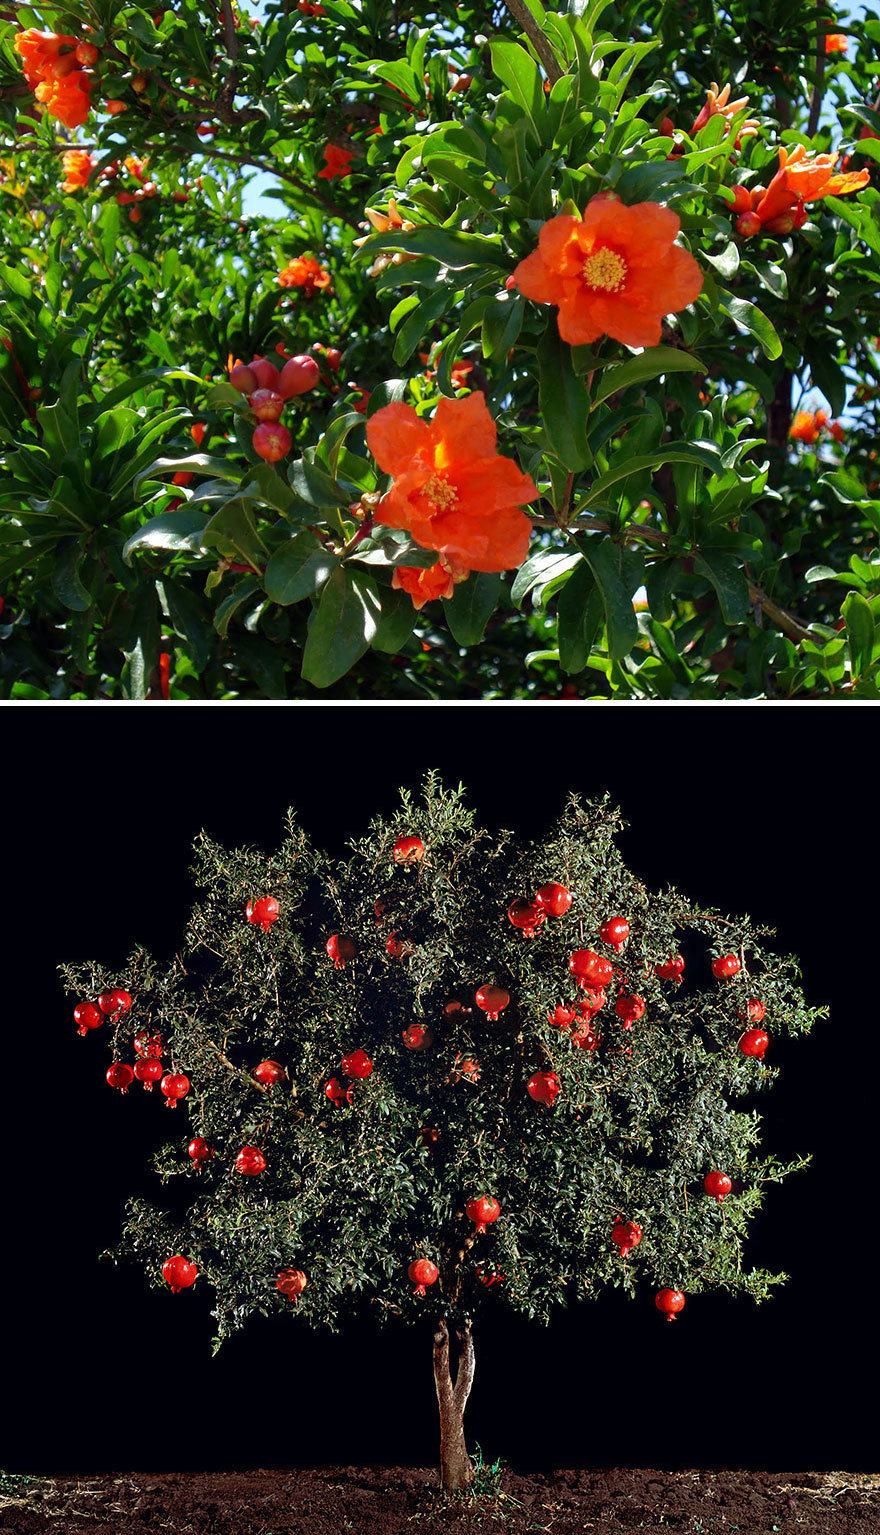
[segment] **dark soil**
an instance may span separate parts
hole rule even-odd
[[[635,1531],[679,1531],[689,1535],[812,1535],[876,1535],[880,1528],[880,1475],[848,1473],[774,1473],[738,1471],[564,1470],[535,1475],[481,1473],[485,1496],[470,1501],[441,1499],[434,1470],[346,1466],[294,1471],[196,1474],[137,1474],[30,1479],[0,1476],[0,1530],[18,1535],[100,1535],[249,1535],[430,1535],[479,1529],[489,1535],[582,1531],[595,1535],[629,1535]]]

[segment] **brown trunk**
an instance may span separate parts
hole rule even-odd
[[[473,1484],[474,1472],[466,1447],[463,1424],[463,1417],[474,1376],[474,1354],[470,1321],[463,1322],[456,1330],[460,1348],[456,1380],[453,1388],[450,1370],[450,1339],[445,1319],[440,1319],[435,1326],[433,1342],[433,1367],[440,1417],[440,1475],[442,1488],[448,1493],[463,1491]]]

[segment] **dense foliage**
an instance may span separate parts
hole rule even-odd
[[[195,1264],[214,1295],[218,1342],[253,1314],[290,1310],[306,1324],[334,1326],[365,1308],[379,1318],[439,1316],[460,1325],[483,1304],[502,1305],[544,1322],[552,1310],[617,1285],[648,1303],[659,1286],[695,1295],[717,1288],[762,1299],[784,1276],[742,1267],[742,1243],[767,1186],[792,1169],[759,1152],[759,1115],[740,1101],[772,1084],[778,1068],[744,1052],[747,1001],[761,999],[770,1042],[805,1032],[819,1014],[804,1005],[795,961],[774,955],[749,920],[697,909],[674,889],[651,893],[623,864],[612,839],[621,822],[606,799],[585,805],[572,797],[558,826],[535,844],[479,830],[461,797],[428,778],[421,798],[379,821],[337,862],[310,847],[291,814],[286,841],[273,856],[198,840],[196,874],[202,890],[180,954],[164,968],[137,949],[121,974],[94,964],[68,964],[62,971],[77,1004],[111,1005],[104,1027],[115,1063],[137,1063],[157,1049],[165,1072],[191,1083],[169,1117],[153,1095],[171,1134],[154,1163],[167,1197],[131,1202],[119,1254],[135,1255],[156,1285],[173,1254]],[[510,903],[549,881],[564,882],[573,902],[529,937],[507,917]],[[576,985],[568,957],[585,946],[615,967],[602,995]],[[498,1200],[501,1215],[480,1234],[467,1203],[486,1195]],[[637,1222],[642,1236],[625,1259],[611,1237],[616,1221]],[[630,932],[618,954],[598,935],[612,915],[625,916]],[[293,1307],[276,1284],[285,1269],[302,1274],[308,1282]],[[487,983],[508,990],[496,1019],[474,998]],[[409,1265],[422,1259],[436,1266],[426,1294],[415,1294]],[[556,1075],[559,1096],[542,1103],[531,1088],[536,1072]],[[714,1170],[731,1180],[723,1203],[707,1196],[703,1179]],[[655,973],[680,946],[686,963],[679,981]],[[418,838],[424,851],[418,862],[399,862],[401,836]],[[737,974],[716,980],[709,961],[738,955]],[[253,903],[271,896],[279,907],[261,929]],[[242,1170],[243,1147],[262,1153],[264,1171]],[[127,1011],[113,1015],[112,992],[121,985],[133,1000]],[[268,1087],[259,1064],[268,1060],[280,1069]],[[128,1070],[110,1084],[141,1091]],[[579,1000],[594,1009],[585,1027],[575,1015]],[[373,1068],[360,1076],[355,1051],[365,1052]],[[559,1024],[557,1010],[564,1003],[574,1022]]]
[[[823,4],[586,3],[556,13],[540,5],[268,0],[255,17],[227,1],[92,2],[0,13],[0,690],[11,698],[555,697],[876,697],[880,505],[876,462],[880,249],[876,220],[878,19],[843,20]],[[255,410],[227,378],[235,364],[312,355],[320,371],[285,403],[279,454],[255,449]],[[279,216],[247,211],[254,168],[270,176]],[[534,252],[579,225],[536,277]],[[476,393],[498,428],[479,426]]]

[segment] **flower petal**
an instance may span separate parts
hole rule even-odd
[[[415,456],[428,451],[431,443],[431,426],[419,418],[414,408],[402,402],[393,402],[381,408],[366,422],[367,445],[383,472],[396,476],[402,474]]]
[[[439,469],[447,468],[459,460],[469,461],[476,457],[490,457],[495,454],[497,441],[496,425],[486,406],[484,393],[475,391],[464,397],[453,399],[443,397],[438,404],[430,428],[434,446],[434,464]]]

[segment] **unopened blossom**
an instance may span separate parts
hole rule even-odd
[[[69,150],[62,155],[62,165],[64,176],[62,183],[62,191],[70,193],[85,187],[88,183],[91,172],[96,162],[92,155],[87,151],[75,150]]]

